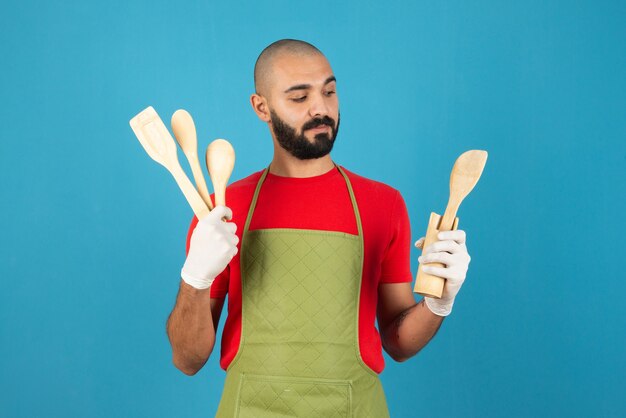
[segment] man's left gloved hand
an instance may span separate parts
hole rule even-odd
[[[441,299],[427,297],[424,298],[426,304],[431,311],[437,315],[442,316],[446,316],[450,314],[455,298],[464,282],[471,258],[468,253],[465,242],[466,238],[465,231],[461,230],[439,232],[437,236],[438,240],[426,248],[418,259],[421,264],[436,262],[443,263],[446,267],[437,267],[422,265],[422,272],[447,279]],[[414,243],[417,248],[422,248],[424,240],[424,236]]]

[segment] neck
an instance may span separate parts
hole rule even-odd
[[[293,156],[276,144],[275,143],[274,156],[270,166],[269,172],[278,176],[299,178],[310,177],[321,175],[331,170],[335,166],[329,154],[325,156],[315,159],[301,160]]]

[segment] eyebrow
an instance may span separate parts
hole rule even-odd
[[[313,87],[309,84],[300,84],[291,87],[284,91],[284,93],[288,93],[295,90],[307,90]],[[330,76],[325,80],[324,85],[336,80],[335,76]]]

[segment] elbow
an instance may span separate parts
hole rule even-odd
[[[188,376],[192,376],[196,374],[201,368],[202,367],[194,367],[190,365],[178,363],[175,360],[174,363],[175,367],[183,373]]]
[[[192,376],[196,374],[199,370],[200,369],[188,368],[177,366],[176,366],[181,372],[188,376]]]
[[[396,353],[390,353],[388,352],[389,355],[395,362],[400,363],[404,362],[411,358],[412,356],[413,355],[408,355]]]
[[[175,367],[183,373],[188,376],[192,376],[196,374],[202,367],[204,365],[200,365],[188,363],[184,363],[174,360],[173,362]]]
[[[179,356],[174,355],[172,359],[174,366],[183,373],[188,376],[192,376],[199,372],[206,363],[208,357],[201,359],[200,358],[193,360],[180,358]]]
[[[403,350],[399,347],[395,347],[395,349],[388,349],[390,348],[383,343],[383,347],[385,351],[395,362],[400,363],[404,362],[408,360],[412,357],[416,355],[419,351],[411,351]]]
[[[391,356],[391,357],[395,362],[400,363],[404,362],[409,359],[409,357]]]

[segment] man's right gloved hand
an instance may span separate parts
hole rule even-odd
[[[225,268],[238,251],[237,246],[239,239],[235,233],[237,228],[235,222],[223,222],[221,218],[232,219],[232,210],[225,206],[216,206],[208,215],[199,221],[192,234],[189,251],[181,273],[181,278],[190,285],[198,289],[204,289],[209,288],[214,280]]]

